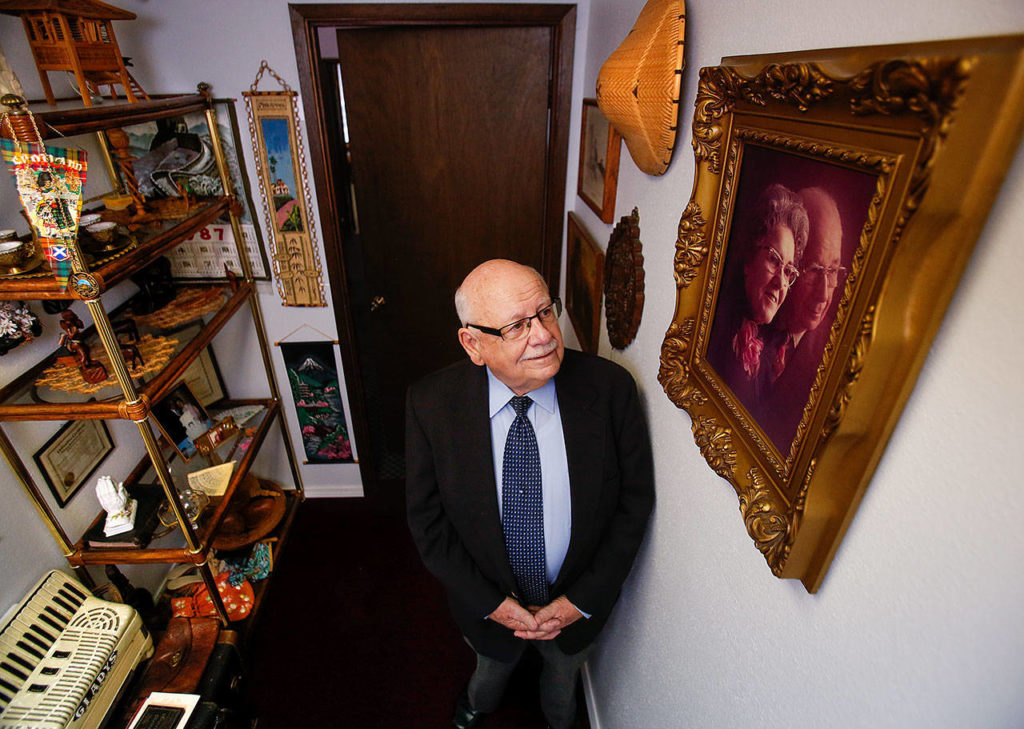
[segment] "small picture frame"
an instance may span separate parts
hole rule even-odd
[[[195,439],[194,443],[199,452],[204,455],[208,455],[233,436],[237,434],[239,429],[232,416],[227,416],[225,419],[219,422],[208,430],[202,435]]]
[[[567,229],[566,302],[566,308],[583,352],[596,353],[599,345],[601,304],[604,287],[605,255],[582,226],[579,219],[569,211]]]
[[[202,407],[208,407],[227,397],[228,393],[211,346],[206,346],[180,377],[180,381],[188,385]],[[190,324],[173,332],[182,343],[190,342],[199,334],[201,327],[196,324]],[[179,347],[185,346],[181,343]]]
[[[211,418],[187,384],[180,382],[164,397],[154,405],[151,412],[161,433],[175,448],[184,461],[190,461],[199,451],[195,442],[215,425]]]
[[[58,506],[62,508],[69,502],[115,447],[107,425],[103,420],[69,420],[34,455],[34,459]]]
[[[622,138],[598,107],[595,99],[584,99],[583,106],[577,193],[604,223],[613,223],[620,153]]]

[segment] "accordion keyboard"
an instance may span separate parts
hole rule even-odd
[[[101,726],[108,712],[139,662],[153,653],[152,642],[136,611],[128,606],[88,597],[25,681],[21,689],[0,716],[0,729],[88,729]]]
[[[43,659],[89,594],[81,584],[59,571],[55,570],[44,577],[13,612],[12,616],[0,632],[0,713],[1,715],[35,668]]]

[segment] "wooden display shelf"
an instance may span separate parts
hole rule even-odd
[[[227,197],[218,197],[200,202],[198,208],[190,216],[142,241],[133,249],[89,271],[96,280],[101,293],[113,287],[168,250],[180,244],[227,212],[232,199]],[[42,275],[37,271],[24,275],[0,278],[0,300],[81,299],[70,287],[62,291],[46,268]]]
[[[44,140],[90,133],[116,128],[120,128],[164,118],[179,116],[197,111],[204,112],[210,107],[211,101],[207,94],[197,93],[131,103],[126,102],[116,103],[105,102],[101,105],[86,107],[77,99],[76,108],[60,109],[45,111],[38,111],[30,107],[36,119],[40,135]],[[4,125],[0,135],[11,139],[10,130]]]
[[[249,635],[256,624],[261,606],[271,586],[274,571],[279,563],[281,554],[291,530],[299,505],[304,501],[303,497],[298,491],[290,490],[284,492],[286,500],[286,511],[281,521],[268,537],[276,538],[271,547],[272,557],[272,569],[270,575],[254,585],[254,598],[253,605],[248,616],[242,621],[232,624],[232,628],[238,630],[244,635]]]
[[[133,415],[125,409],[123,396],[118,387],[116,396],[96,401],[44,403],[13,403],[7,402],[34,385],[39,376],[56,361],[57,352],[55,351],[0,390],[0,421],[103,419],[132,419]],[[208,288],[224,288],[226,296],[225,303],[201,329],[197,335],[172,357],[163,369],[144,383],[137,384],[138,391],[152,403],[162,398],[195,359],[254,292],[251,285],[241,280],[233,293],[222,283],[212,284]],[[93,336],[94,329],[91,325],[83,331],[83,339],[98,348],[100,344]],[[130,299],[125,305],[114,311],[115,315],[132,303]],[[116,381],[111,377],[111,387],[116,388]],[[190,284],[194,289],[200,286]]]
[[[250,469],[256,455],[280,412],[280,402],[272,399],[223,401],[222,406],[229,407],[242,405],[263,404],[266,408],[252,441],[235,468],[228,486],[223,496],[212,498],[204,518],[196,530],[200,545],[199,552],[191,553],[187,546],[174,547],[120,548],[92,548],[84,542],[84,536],[106,517],[102,511],[86,529],[73,548],[73,553],[66,558],[72,566],[95,565],[157,563],[187,563],[202,564],[206,559],[226,513],[228,504]],[[151,466],[150,458],[146,454],[124,482],[126,489],[135,486]]]

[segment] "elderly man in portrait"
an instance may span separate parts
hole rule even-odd
[[[807,212],[809,224],[808,242],[800,265],[800,274],[776,318],[777,330],[773,346],[771,392],[764,429],[780,449],[786,454],[794,436],[820,362],[834,315],[833,303],[836,291],[845,278],[846,269],[842,264],[842,222],[838,207],[832,195],[822,187],[809,187],[797,192]]]
[[[550,727],[562,729],[579,726],[576,691],[579,670],[611,612],[641,542],[654,499],[651,449],[635,383],[627,371],[605,359],[565,349],[558,321],[561,307],[537,271],[507,260],[491,260],[470,272],[456,293],[456,309],[462,326],[457,335],[469,358],[429,376],[410,387],[407,402],[407,511],[411,532],[426,566],[445,586],[456,623],[477,656],[477,666],[455,708],[453,727],[476,727],[485,714],[497,709],[510,675],[528,646],[536,647],[543,661],[540,683],[541,706]]]

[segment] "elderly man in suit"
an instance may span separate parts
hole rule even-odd
[[[601,358],[565,349],[558,323],[560,305],[536,270],[504,259],[482,263],[467,276],[455,296],[460,323],[459,340],[470,358],[429,376],[409,388],[407,404],[407,507],[410,529],[426,566],[445,586],[455,620],[477,657],[477,666],[457,704],[452,725],[459,729],[477,726],[483,715],[496,709],[513,670],[529,644],[539,650],[543,663],[540,681],[541,706],[551,728],[577,727],[576,686],[580,669],[612,609],[641,542],[654,498],[650,443],[634,380],[622,367]]]

